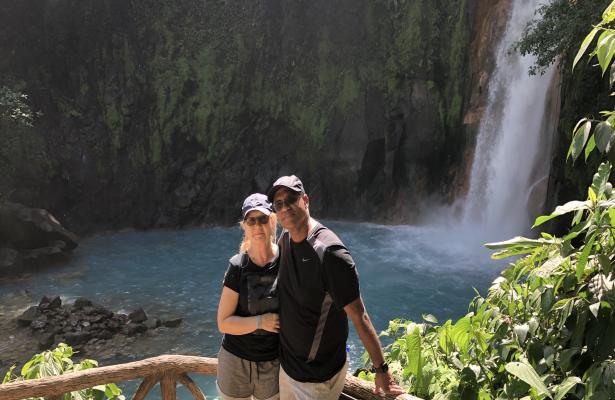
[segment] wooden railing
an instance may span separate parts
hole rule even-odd
[[[138,379],[143,379],[133,397],[134,400],[143,400],[156,384],[160,383],[161,396],[163,400],[176,400],[176,387],[178,382],[190,391],[196,400],[206,400],[205,396],[200,389],[187,374],[192,373],[208,375],[215,375],[217,370],[217,359],[204,357],[175,355],[163,355],[134,362],[89,369],[57,376],[0,384],[0,400],[19,400],[31,397],[43,397],[49,400],[56,400],[64,394],[70,392],[109,383],[114,383]],[[373,394],[373,385],[348,374],[343,392],[350,398],[370,400],[383,398]],[[411,396],[405,395],[396,399],[421,400]]]

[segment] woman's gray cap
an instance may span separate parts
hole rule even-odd
[[[266,215],[270,215],[273,211],[271,202],[269,202],[267,198],[264,194],[259,193],[255,193],[250,195],[244,200],[242,208],[242,213],[244,220],[248,213],[254,210],[258,210]]]
[[[289,176],[283,176],[277,179],[274,183],[271,188],[268,192],[268,201],[272,202],[276,192],[282,188],[286,188],[299,194],[305,193],[303,185],[300,179],[294,175]]]

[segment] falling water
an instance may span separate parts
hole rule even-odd
[[[547,181],[543,177],[548,173],[552,132],[549,128],[553,117],[547,105],[556,69],[551,68],[541,76],[528,76],[528,69],[534,62],[534,58],[511,51],[511,47],[519,38],[542,1],[536,0],[514,0],[507,27],[496,54],[496,66],[490,81],[488,103],[479,130],[470,180],[469,191],[464,205],[463,218],[466,225],[479,225],[482,235],[498,240],[525,233],[529,227],[529,208],[528,199],[536,197],[530,194],[530,190]]]

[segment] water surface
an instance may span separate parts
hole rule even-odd
[[[238,227],[228,228],[205,228],[176,231],[160,230],[97,235],[83,240],[68,265],[41,271],[18,280],[0,282],[0,313],[7,317],[20,312],[28,305],[24,298],[29,295],[31,305],[45,295],[61,295],[66,302],[82,295],[114,311],[129,311],[142,306],[150,316],[181,315],[184,323],[179,327],[148,335],[132,344],[128,354],[99,357],[105,365],[120,361],[128,361],[166,353],[216,356],[222,338],[215,324],[218,299],[228,258],[236,252],[242,235]],[[485,251],[472,238],[473,232],[457,232],[448,228],[400,226],[386,226],[363,223],[346,223],[326,221],[326,225],[333,229],[350,249],[358,268],[362,295],[368,311],[377,331],[385,329],[389,320],[400,317],[418,320],[422,314],[431,313],[441,320],[460,317],[466,313],[468,303],[475,296],[474,288],[484,293],[502,266],[489,260]],[[350,347],[351,369],[359,367],[363,347],[351,327],[349,343]],[[206,395],[215,397],[215,388],[213,378],[196,378]],[[134,384],[125,386],[128,395],[132,395]],[[182,389],[180,398],[189,398],[189,394]]]

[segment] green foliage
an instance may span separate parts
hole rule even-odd
[[[5,86],[0,86],[0,119],[12,122],[25,126],[32,126],[34,115],[27,102],[27,95],[11,89]]]
[[[613,271],[615,256],[615,197],[608,179],[612,165],[603,162],[595,176],[586,201],[573,202],[557,208],[551,215],[537,218],[535,227],[554,217],[569,214],[575,215],[570,232],[561,238],[544,233],[538,240],[520,237],[504,242],[488,244],[489,248],[496,250],[493,259],[526,254],[503,271],[500,277],[494,281],[486,298],[479,295],[471,302],[468,314],[456,321],[449,320],[440,325],[432,315],[423,316],[422,323],[394,319],[382,334],[394,340],[386,349],[386,358],[398,380],[413,394],[427,399],[503,399],[507,398],[552,399],[612,398],[615,391],[615,360],[615,338],[610,330],[615,328],[615,279]]]
[[[600,111],[602,120],[583,118],[577,123],[572,133],[573,138],[566,159],[572,157],[574,162],[582,153],[584,148],[585,161],[595,148],[604,155],[609,152],[615,137],[615,111]],[[590,59],[596,58],[600,67],[603,77],[609,69],[609,87],[612,88],[615,83],[615,66],[612,62],[615,55],[615,31],[612,27],[615,16],[615,0],[605,10],[602,15],[602,21],[592,29],[582,42],[573,62],[573,69],[579,62],[593,43],[595,48],[589,54]]]
[[[12,366],[6,374],[2,382],[5,383],[60,375],[97,367],[98,363],[94,360],[85,359],[78,363],[74,363],[71,358],[74,353],[71,347],[61,342],[56,349],[43,352],[35,355],[23,366],[19,375],[14,375],[15,366]],[[103,385],[99,385],[92,388],[86,389],[64,394],[61,398],[63,400],[123,400],[125,399],[120,390],[114,383]],[[41,397],[32,399],[43,400]]]
[[[519,51],[524,55],[531,54],[536,55],[536,62],[530,69],[530,74],[542,73],[552,64],[557,62],[562,55],[566,55],[576,47],[587,28],[587,21],[595,21],[608,4],[610,0],[584,0],[580,1],[554,0],[539,7],[534,18],[525,30],[522,37],[515,45],[515,49]]]

